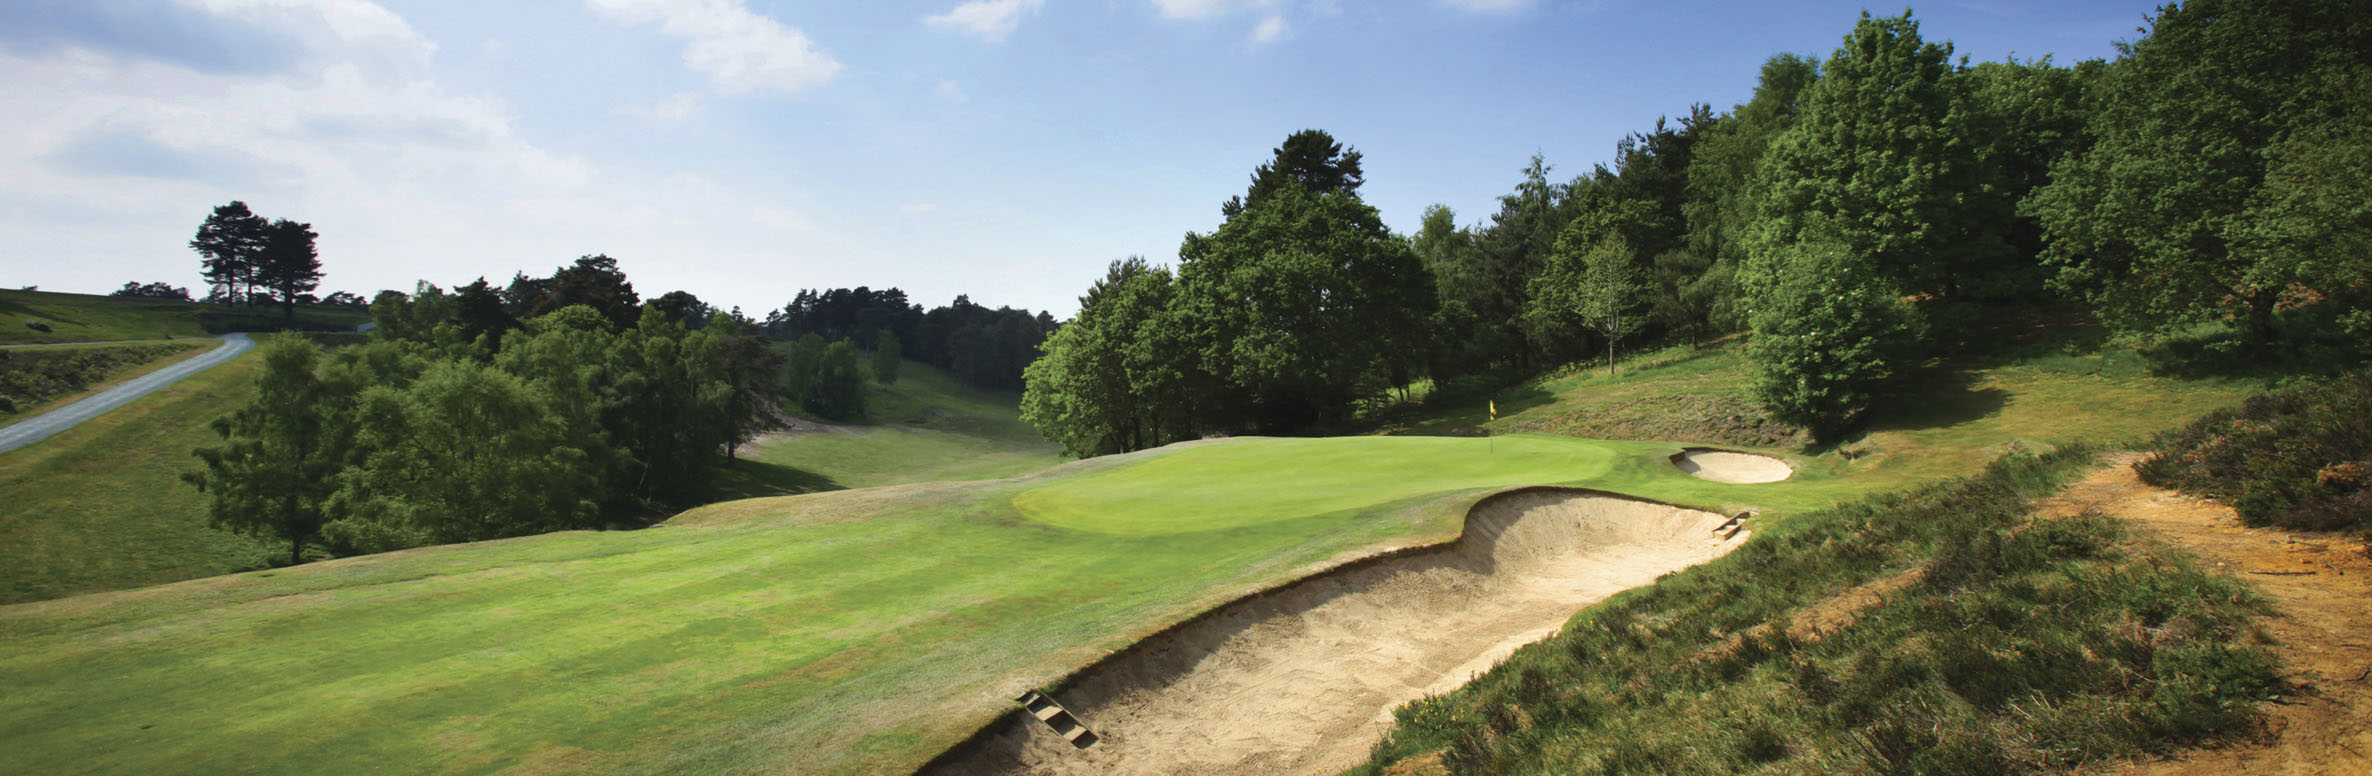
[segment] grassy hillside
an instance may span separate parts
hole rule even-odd
[[[248,400],[259,361],[251,354],[203,372],[37,444],[0,455],[0,570],[0,601],[15,602],[170,582],[257,567],[268,550],[264,545],[206,527],[204,497],[177,477],[198,465],[189,450],[219,441],[205,425],[213,418]]]
[[[903,365],[899,382],[874,394],[865,420],[847,424],[803,424],[800,432],[766,437],[756,444],[757,460],[806,472],[824,479],[827,487],[856,488],[917,482],[1003,478],[1037,471],[1062,462],[1059,450],[1018,418],[1019,394],[987,391],[963,385],[936,368],[911,360]]]
[[[1003,711],[1011,688],[1044,682],[1187,614],[1353,551],[1443,537],[1465,504],[1498,486],[1561,481],[1698,504],[1756,502],[1805,509],[1828,503],[1849,488],[1816,474],[1772,486],[1718,485],[1683,475],[1664,463],[1672,446],[1525,436],[1494,440],[1370,437],[1309,440],[1246,439],[1073,464],[1027,480],[929,484],[736,502],[695,510],[650,531],[566,534],[428,549],[0,608],[0,737],[18,743],[26,770],[346,772],[395,761],[466,773],[512,769],[617,772],[882,772],[909,769]],[[1228,510],[1225,528],[1193,518],[1204,509]]]
[[[0,344],[88,342],[206,337],[230,331],[264,331],[281,329],[282,319],[279,308],[249,308],[186,302],[33,291],[0,290]],[[350,308],[301,306],[296,311],[296,328],[312,330],[349,330],[369,320],[369,312]]]
[[[1905,376],[1860,434],[1840,445],[1816,447],[1766,419],[1748,391],[1753,372],[1743,344],[1730,339],[1701,350],[1683,346],[1637,355],[1610,378],[1602,366],[1539,379],[1473,400],[1399,410],[1382,421],[1383,433],[1458,434],[1532,432],[1599,438],[1655,439],[1739,446],[1804,456],[1812,467],[1834,467],[1877,489],[1903,487],[1944,477],[1969,475],[2005,452],[2041,450],[2070,441],[2136,442],[2207,412],[2232,405],[2267,383],[2262,379],[2173,377],[2154,373],[2150,361],[2132,346],[2108,342],[2097,329],[2044,330],[2030,341],[2007,344],[1994,354],[1925,365]],[[1490,423],[1485,401],[1496,399],[1501,417]]]

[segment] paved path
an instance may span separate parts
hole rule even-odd
[[[100,393],[0,429],[0,454],[37,442],[199,372],[227,361],[252,349],[253,343],[246,333],[231,333],[220,337],[224,344],[208,352],[104,390]]]

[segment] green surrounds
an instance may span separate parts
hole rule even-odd
[[[1748,773],[2037,773],[2162,750],[2241,728],[2281,684],[2270,656],[2244,639],[2249,618],[2268,611],[2237,579],[2203,571],[2175,553],[2128,536],[2122,523],[2099,516],[2034,519],[2028,505],[2093,463],[2090,450],[2070,448],[2043,456],[2009,456],[1979,475],[1874,497],[1780,522],[1738,551],[1582,611],[1562,633],[1519,652],[1466,687],[1398,708],[1395,728],[1358,774],[1379,774],[1395,763],[1432,757],[1452,772],[1725,774]],[[1790,620],[1862,584],[1895,579],[1877,606],[1813,634],[1794,631]]]
[[[1718,485],[1679,474],[1664,459],[1678,447],[1526,436],[1497,439],[1240,440],[1079,462],[1024,480],[927,484],[733,502],[689,511],[661,527],[636,532],[571,533],[415,550],[0,608],[0,739],[12,742],[12,768],[26,772],[355,772],[399,761],[421,770],[469,773],[553,770],[634,773],[783,771],[834,773],[909,770],[1002,713],[1014,688],[1045,683],[1191,614],[1379,545],[1447,538],[1466,506],[1498,486],[1566,482],[1709,506],[1748,500],[1802,510],[1842,498],[1841,486],[1817,472],[1775,485]],[[1213,525],[1192,526],[1187,501],[1248,505]],[[1138,490],[1175,490],[1172,506],[1129,517]],[[1289,496],[1291,509],[1254,507]]]

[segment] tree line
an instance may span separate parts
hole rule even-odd
[[[1775,416],[1832,439],[1850,430],[1903,365],[1980,346],[1990,322],[2037,308],[2078,305],[2118,332],[2161,333],[2208,321],[2231,323],[2243,353],[2302,347],[2320,330],[2360,344],[2372,331],[2369,197],[2372,68],[2372,2],[2213,0],[2165,6],[2114,61],[1954,61],[1951,44],[1926,42],[1912,16],[1862,17],[1827,60],[1782,53],[1765,62],[1752,99],[1723,113],[1704,105],[1618,141],[1614,163],[1561,183],[1537,155],[1488,220],[1463,226],[1447,206],[1428,207],[1415,235],[1390,236],[1358,197],[1360,156],[1321,130],[1298,132],[1273,151],[1213,234],[1187,236],[1173,270],[1133,258],[1113,263],[1029,370],[1024,416],[1074,454],[1115,453],[1213,433],[1292,432],[1343,418],[1358,401],[1423,376],[1441,390],[1501,384],[1579,359],[1614,358],[1625,341],[1687,341],[1748,332],[1757,396]]]
[[[786,329],[712,306],[681,290],[643,301],[614,258],[591,254],[541,277],[520,273],[500,288],[483,278],[448,289],[423,281],[411,292],[381,291],[369,304],[374,326],[368,343],[326,350],[293,333],[266,340],[256,399],[211,424],[223,442],[194,451],[204,468],[184,478],[213,496],[209,513],[215,526],[287,541],[292,564],[311,546],[339,556],[631,522],[706,500],[737,445],[780,423],[790,408],[833,420],[862,416],[872,387],[898,381],[902,347],[893,328],[878,328],[868,357],[852,340],[857,330],[819,328],[831,315],[804,318],[814,329]],[[983,316],[992,331],[998,316],[1037,323],[1035,317],[1002,311]]]

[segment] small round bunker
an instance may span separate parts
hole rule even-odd
[[[1671,457],[1672,463],[1680,470],[1705,480],[1736,484],[1750,484],[1782,481],[1790,477],[1794,471],[1787,463],[1775,457],[1711,448],[1687,448]]]

